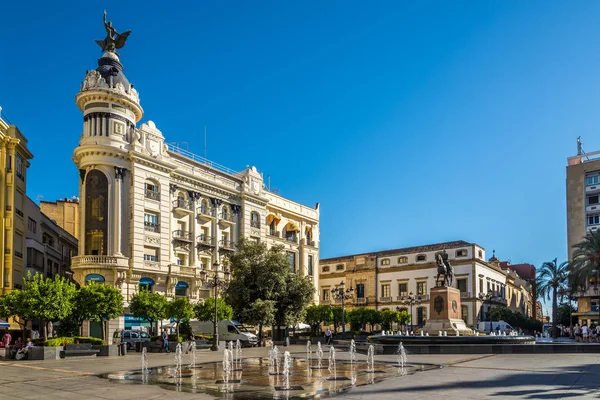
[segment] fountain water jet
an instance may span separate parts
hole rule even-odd
[[[407,361],[407,357],[405,349],[402,342],[400,342],[397,352],[397,366],[401,367],[403,370],[405,366]]]
[[[181,343],[178,343],[176,347],[175,356],[175,373],[174,378],[176,379],[176,383],[178,386],[181,385],[181,381],[182,375],[181,376],[182,356],[182,350]]]
[[[310,368],[314,369],[324,369],[323,365],[322,367],[323,352],[321,342],[317,342],[317,348],[316,352],[317,360],[317,366],[313,367]]]
[[[374,372],[374,347],[375,346],[371,345],[368,347],[367,360],[367,372]]]
[[[349,351],[350,355],[350,359],[351,367],[351,369],[356,361],[356,345],[354,339],[351,339],[350,347]]]
[[[240,340],[238,340],[240,339],[236,340],[235,351],[235,371],[242,371],[242,348]]]

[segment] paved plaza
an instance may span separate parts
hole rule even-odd
[[[480,399],[484,398],[513,399],[600,398],[600,354],[548,355],[441,355],[409,355],[409,363],[430,363],[441,364],[442,368],[390,379],[376,384],[354,388],[349,392],[335,397],[346,399],[396,399],[400,398],[419,399]],[[214,399],[215,397],[204,394],[193,394],[164,389],[158,386],[108,381],[98,376],[105,373],[140,368],[140,353],[131,353],[124,357],[101,357],[89,359],[34,361],[0,361],[0,399],[140,399],[155,399],[167,397],[171,399]],[[174,353],[166,354],[149,354],[149,367],[174,364]],[[222,354],[204,350],[197,353],[200,362],[219,361]],[[245,349],[244,357],[266,356],[267,350],[263,349]],[[293,356],[304,357],[304,346],[289,346]],[[382,361],[395,361],[395,355],[377,355],[376,359]],[[338,350],[339,359],[347,358],[347,353]],[[357,357],[363,361],[366,357],[361,354]]]

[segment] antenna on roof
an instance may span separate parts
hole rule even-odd
[[[578,136],[577,139],[577,155],[583,155],[584,153],[582,148],[581,137],[582,136]]]

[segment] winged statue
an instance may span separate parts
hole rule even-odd
[[[107,33],[107,37],[103,40],[95,40],[96,43],[101,47],[103,51],[115,52],[115,50],[124,47],[127,39],[131,32],[130,29],[124,32],[119,34],[116,30],[112,25],[112,22],[107,22],[106,17],[106,11],[104,11],[104,25]]]

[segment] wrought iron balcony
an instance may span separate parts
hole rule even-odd
[[[390,302],[392,301],[392,297],[380,297],[380,302],[385,303]]]
[[[355,304],[366,305],[367,303],[367,298],[363,298],[365,297],[361,298],[356,298],[355,300]]]
[[[269,230],[268,235],[270,236],[279,238],[281,234],[280,231],[274,230]]]
[[[298,243],[298,237],[297,235],[293,235],[287,236],[286,234],[285,240],[289,242]]]
[[[233,224],[235,224],[235,214],[231,213],[221,213],[220,215],[219,222]]]
[[[151,232],[160,233],[160,224],[157,224],[148,222],[144,222],[144,230],[147,231]]]
[[[197,211],[198,217],[205,220],[209,220],[214,218],[214,208],[204,204],[198,208]]]
[[[212,237],[202,234],[197,238],[197,246],[200,248],[212,247],[213,246],[212,242],[213,243]]]
[[[145,192],[145,198],[152,200],[159,201],[160,201],[160,192],[155,191],[146,189]]]
[[[192,237],[190,232],[182,230],[176,230],[174,231],[173,232],[173,239],[183,241],[190,242],[192,241]]]
[[[260,221],[256,220],[251,220],[250,223],[251,227],[258,228],[260,228],[261,224],[260,225]]]
[[[173,206],[175,210],[180,211],[189,212],[193,211],[193,201],[180,198],[177,199],[173,201]]]
[[[225,250],[234,251],[235,251],[235,243],[232,241],[223,240],[219,241],[219,247]]]

